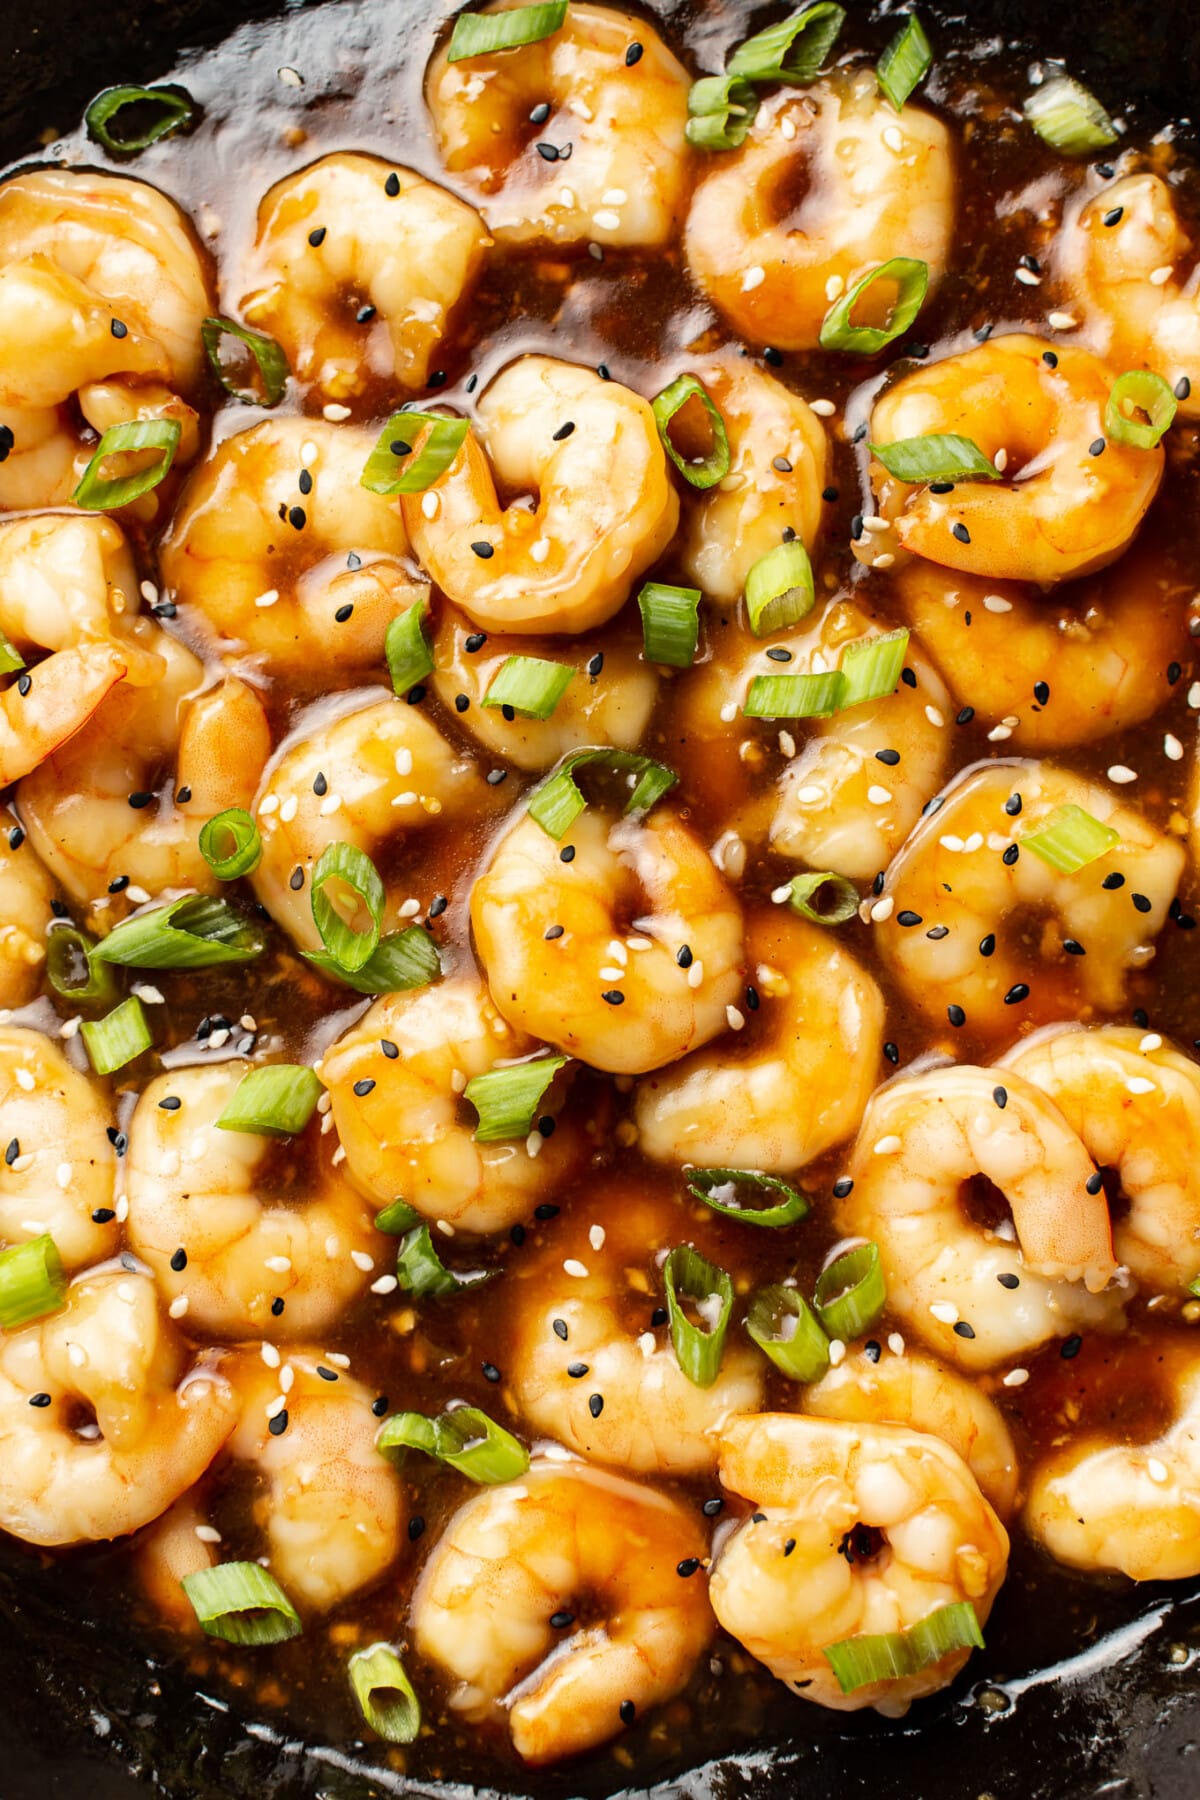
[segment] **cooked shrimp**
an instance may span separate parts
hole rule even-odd
[[[76,1070],[52,1040],[35,1030],[6,1025],[0,1028],[0,1138],[6,1146],[0,1172],[0,1241],[13,1245],[49,1232],[67,1269],[88,1265],[114,1252],[119,1233],[113,1205],[116,1158],[108,1132],[113,1117],[92,1079]]]
[[[548,1139],[535,1131],[530,1141],[478,1143],[461,1097],[467,1082],[499,1064],[527,1057],[538,1048],[535,1041],[504,1023],[476,976],[460,976],[424,989],[391,995],[377,1002],[326,1054],[318,1070],[330,1093],[333,1117],[351,1178],[381,1206],[400,1196],[432,1221],[449,1222],[455,1230],[484,1233],[500,1231],[531,1215],[540,1197],[559,1192],[584,1161],[588,1148],[579,1125],[548,1096],[541,1112],[556,1122]]]
[[[144,1090],[132,1115],[126,1164],[129,1242],[154,1270],[161,1292],[187,1313],[190,1325],[217,1336],[293,1338],[317,1332],[337,1321],[367,1287],[382,1241],[373,1229],[373,1210],[331,1162],[332,1143],[314,1123],[283,1152],[265,1136],[220,1128],[217,1121],[251,1064],[233,1060],[218,1065],[185,1067],[159,1077]],[[173,1098],[180,1103],[173,1110],[160,1103]]]
[[[360,476],[375,439],[369,430],[301,418],[270,419],[218,443],[187,484],[160,553],[161,580],[186,619],[191,617],[217,637],[224,653],[260,657],[272,673],[329,673],[331,668],[358,670],[381,661],[386,630],[390,620],[428,592],[405,559],[409,543],[395,503],[360,486]]]
[[[24,832],[11,811],[0,811],[0,1008],[14,1009],[25,1005],[39,991],[46,957],[46,938],[53,916],[54,884],[27,841]]]
[[[720,1624],[801,1696],[833,1709],[850,1711],[872,1706],[888,1717],[902,1716],[912,1702],[947,1685],[967,1662],[969,1650],[951,1651],[916,1675],[873,1682],[844,1693],[822,1651],[849,1638],[908,1630],[944,1605],[968,1600],[983,1624],[1006,1574],[1009,1536],[961,1457],[940,1439],[902,1426],[768,1414],[735,1420],[721,1433],[721,1482],[754,1502],[755,1511],[723,1545],[713,1568],[709,1591]]]
[[[879,1073],[885,1006],[877,985],[828,930],[776,908],[749,919],[746,941],[747,979],[758,999],[757,1011],[744,1010],[745,1028],[669,1069],[646,1077],[637,1088],[636,1119],[642,1152],[658,1161],[793,1172],[854,1132]]]
[[[959,434],[972,440],[990,461],[1003,454],[1002,480],[963,480],[944,493],[945,483],[918,486],[895,479],[875,460],[871,465],[879,515],[892,522],[899,545],[920,557],[972,575],[1051,584],[1095,571],[1111,563],[1132,540],[1160,484],[1166,459],[1161,447],[1143,449],[1106,438],[1105,409],[1116,373],[1088,351],[1017,333],[994,338],[964,353],[924,365],[888,389],[872,410],[871,441],[881,445],[929,434]],[[869,561],[887,540],[876,535]],[[1097,441],[1106,445],[1102,454],[1092,453]]]
[[[557,32],[536,42],[451,63],[444,48],[431,60],[425,82],[425,97],[446,169],[465,183],[498,240],[515,245],[658,247],[673,241],[684,211],[691,158],[685,137],[690,78],[647,19],[576,0]],[[530,109],[547,108],[535,133],[529,129]]]
[[[49,1546],[110,1539],[133,1532],[160,1515],[197,1480],[227,1440],[238,1416],[234,1394],[211,1355],[192,1359],[166,1318],[151,1279],[143,1274],[103,1268],[78,1277],[69,1290],[65,1309],[0,1339],[0,1527],[30,1543]],[[80,1407],[94,1414],[94,1424],[79,1428]]]
[[[358,397],[370,380],[412,389],[423,387],[455,312],[474,287],[489,240],[482,220],[472,207],[413,171],[368,154],[339,152],[279,181],[267,193],[259,206],[257,243],[245,273],[241,310],[248,323],[273,335],[285,349],[293,374],[336,402]]]
[[[106,697],[126,673],[127,665],[121,652],[112,644],[90,644],[58,652],[0,692],[0,785],[15,782],[40,765],[90,720]]]
[[[1088,1152],[1062,1114],[1038,1089],[1008,1069],[944,1065],[892,1081],[877,1091],[866,1111],[849,1171],[853,1186],[839,1206],[841,1229],[878,1243],[890,1308],[940,1355],[968,1370],[985,1369],[1026,1354],[1056,1336],[1119,1325],[1124,1294],[1110,1283],[1116,1273],[1107,1203]],[[963,1203],[976,1177],[986,1178],[1012,1212],[993,1229],[972,1220]]]
[[[679,1502],[623,1478],[582,1465],[539,1462],[522,1479],[479,1493],[452,1517],[426,1564],[413,1597],[412,1619],[417,1648],[453,1679],[449,1708],[471,1718],[487,1719],[506,1709],[514,1746],[527,1762],[541,1764],[586,1750],[615,1736],[629,1720],[681,1690],[713,1630],[703,1577],[681,1578],[681,1564],[696,1569],[708,1546],[697,1522]],[[596,1622],[572,1629],[576,1602],[601,1613]],[[572,1623],[557,1627],[552,1621],[565,1610]]]
[[[923,1013],[993,1035],[1007,1035],[1031,1018],[1043,1022],[1091,1009],[1121,1011],[1127,973],[1154,959],[1153,939],[1164,923],[1186,858],[1182,847],[1104,787],[1045,762],[1013,760],[975,764],[944,790],[944,803],[917,827],[887,871],[881,899],[874,904],[878,948],[912,1001]],[[1063,805],[1075,805],[1120,835],[1113,849],[1074,873],[1062,874],[1022,842]]]
[[[879,91],[871,70],[842,72],[802,89],[785,88],[762,105],[742,147],[718,157],[697,186],[686,225],[686,255],[694,279],[735,329],[749,339],[784,349],[815,349],[830,304],[873,268],[898,256],[926,262],[932,288],[943,274],[955,224],[955,176],[950,134],[943,123],[924,109],[906,105],[899,116]]]
[[[644,820],[613,819],[594,806],[578,817],[561,845],[526,815],[502,838],[472,890],[471,915],[476,943],[496,1006],[509,1023],[605,1071],[637,1074],[667,1064],[726,1029],[728,1009],[741,997],[742,919],[737,900],[683,820],[661,808]]]
[[[401,496],[401,508],[415,553],[436,583],[478,626],[500,633],[543,632],[576,634],[607,621],[620,607],[635,580],[664,550],[675,531],[680,509],[652,412],[641,396],[593,371],[543,356],[526,356],[509,365],[490,386],[477,407],[478,438],[469,433],[451,465],[424,494]],[[496,487],[525,496],[501,508]]]

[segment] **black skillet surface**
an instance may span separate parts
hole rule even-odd
[[[659,1800],[1094,1800],[1200,1800],[1200,1592],[1146,1588],[1126,1600],[1097,1593],[1102,1630],[1070,1661],[1031,1674],[1007,1643],[1008,1663],[989,1663],[991,1685],[963,1682],[898,1725],[862,1715],[838,1718],[798,1706],[789,1715],[794,1737],[636,1789]],[[377,1745],[323,1746],[240,1716],[227,1695],[204,1694],[128,1635],[125,1622],[93,1598],[87,1558],[46,1569],[0,1546],[0,1800],[386,1800],[464,1800],[483,1791],[401,1778],[388,1769]],[[90,96],[109,83],[157,79],[176,66],[181,52],[214,41],[244,22],[308,10],[297,0],[0,0],[0,163],[36,153],[40,133],[71,128]],[[1046,57],[1058,55],[1135,121],[1139,132],[1189,117],[1200,76],[1200,25],[1188,0],[1105,0],[1085,13],[1034,0],[966,0],[962,7],[924,3],[925,14]],[[538,1794],[556,1800],[614,1794],[581,1769],[538,1780]],[[683,26],[690,14],[716,14],[720,0],[655,0],[651,8]],[[872,18],[895,9],[885,0]]]

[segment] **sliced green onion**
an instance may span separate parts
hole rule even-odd
[[[832,716],[840,709],[846,681],[840,671],[778,676],[755,676],[750,685],[742,712],[747,717],[772,719],[781,718],[794,719]]]
[[[415,602],[389,622],[385,638],[385,652],[394,692],[402,697],[434,670],[435,663],[423,626],[429,612],[428,601],[423,599]]]
[[[204,320],[201,327],[202,342],[212,371],[226,392],[244,404],[274,406],[282,396],[290,371],[285,351],[273,338],[225,317],[213,316]],[[233,337],[249,350],[257,367],[262,389],[261,395],[235,385],[225,370],[220,357],[220,343],[223,336]]]
[[[1200,1298],[1200,1275],[1189,1284],[1188,1293],[1195,1297]]]
[[[823,1652],[845,1694],[867,1685],[913,1676],[949,1654],[962,1649],[985,1647],[974,1606],[967,1600],[941,1606],[914,1625],[899,1632],[853,1637],[825,1647]]]
[[[45,1233],[24,1243],[0,1251],[0,1329],[9,1331],[59,1310],[65,1302],[67,1283],[60,1255],[51,1234]]]
[[[685,129],[687,140],[696,148],[711,152],[739,147],[745,140],[758,112],[759,99],[754,87],[744,79],[728,74],[704,77],[693,83],[688,95],[688,119]]]
[[[797,1381],[808,1383],[820,1379],[830,1365],[829,1340],[808,1305],[796,1290],[782,1285],[772,1285],[759,1290],[751,1301],[746,1320],[747,1331],[753,1340],[782,1372]]]
[[[419,1700],[398,1656],[390,1645],[380,1642],[351,1655],[347,1667],[350,1684],[364,1720],[377,1735],[389,1742],[403,1744],[412,1743],[420,1731],[421,1711]]]
[[[841,925],[856,915],[860,901],[858,891],[848,879],[830,871],[810,871],[792,877],[787,903],[797,914],[811,922],[823,925]]]
[[[527,1137],[542,1100],[556,1074],[571,1059],[561,1055],[544,1057],[492,1069],[468,1081],[463,1096],[478,1112],[475,1140],[484,1143]]]
[[[187,895],[173,902],[137,914],[123,921],[90,952],[94,960],[134,967],[188,969],[247,962],[260,955],[266,943],[257,926],[222,900],[199,895]]]
[[[846,16],[843,8],[829,0],[818,0],[817,4],[803,7],[781,22],[758,33],[741,44],[727,62],[727,72],[755,82],[783,81],[798,85],[810,83],[818,73],[839,35]]]
[[[75,1005],[113,1006],[119,998],[119,987],[111,968],[94,958],[95,942],[72,925],[55,925],[47,935],[46,972],[47,980],[55,993]]]
[[[0,673],[14,673],[25,669],[26,665],[25,661],[15,647],[4,634],[0,631]]]
[[[670,1252],[664,1264],[664,1276],[672,1340],[677,1360],[686,1377],[699,1387],[709,1387],[717,1380],[733,1303],[733,1284],[728,1272],[711,1263],[690,1245],[679,1245]],[[685,1297],[693,1302],[705,1323],[697,1325],[688,1317],[682,1301]]]
[[[518,47],[545,39],[558,31],[566,20],[567,0],[543,0],[545,2],[493,13],[464,13],[457,16],[446,59],[453,62]]]
[[[809,557],[803,544],[798,539],[776,546],[757,561],[748,572],[745,584],[745,601],[750,627],[755,636],[761,638],[800,622],[812,609],[815,603],[813,574]]]
[[[403,1235],[421,1223],[421,1213],[402,1199],[397,1199],[379,1211],[374,1217],[374,1225],[377,1230],[390,1235]]]
[[[882,445],[873,443],[868,448],[889,474],[906,483],[955,482],[966,479],[1000,480],[1000,472],[973,440],[956,434],[931,433]]]
[[[326,974],[365,994],[393,993],[427,985],[441,973],[440,955],[434,942],[424,927],[414,925],[382,937],[368,960],[358,970],[347,970],[328,952],[304,952],[305,959]]]
[[[407,1449],[416,1449],[433,1456],[482,1485],[497,1485],[517,1478],[529,1469],[529,1455],[525,1446],[478,1408],[464,1406],[431,1418],[418,1413],[397,1414],[387,1421],[376,1439],[377,1448],[386,1455],[395,1455]]]
[[[827,312],[818,335],[821,348],[848,351],[871,356],[901,336],[915,320],[924,302],[928,287],[928,268],[926,262],[898,256],[889,260],[856,282]],[[895,283],[897,291],[886,325],[878,326],[853,324],[854,308],[877,282]]]
[[[1147,370],[1136,370],[1122,374],[1113,385],[1105,408],[1105,431],[1110,438],[1127,445],[1144,449],[1155,448],[1175,417],[1177,404],[1173,391],[1163,378]]]
[[[389,419],[365,464],[360,480],[362,487],[379,494],[388,495],[421,493],[429,488],[452,463],[469,431],[469,421],[412,410],[394,413]],[[418,455],[412,459],[412,452],[417,438],[427,426],[429,433]],[[511,13],[495,17],[513,17]]]
[[[180,440],[182,424],[176,419],[136,419],[111,426],[105,431],[72,496],[73,503],[84,510],[111,510],[124,506],[156,487],[171,469]],[[124,477],[104,478],[100,472],[102,464],[112,455],[154,449],[161,451],[160,459],[143,469]]]
[[[1069,154],[1085,154],[1102,149],[1116,142],[1118,135],[1109,116],[1098,100],[1078,81],[1066,75],[1052,78],[1032,93],[1024,103],[1025,117],[1040,138],[1054,148]]]
[[[817,1281],[814,1297],[815,1311],[829,1337],[849,1342],[873,1326],[881,1316],[886,1302],[886,1291],[878,1246],[871,1241],[845,1252],[824,1270]]]
[[[396,1273],[400,1288],[419,1297],[433,1297],[446,1295],[479,1286],[491,1279],[491,1271],[476,1271],[460,1276],[444,1266],[433,1244],[429,1224],[422,1222],[406,1234],[397,1251]]]
[[[671,461],[692,487],[704,490],[716,485],[730,470],[731,454],[727,431],[721,414],[703,386],[695,376],[686,374],[676,378],[651,403],[661,441]],[[703,458],[683,458],[673,443],[669,428],[678,413],[693,400],[697,400],[706,412],[712,440],[711,446]]]
[[[313,1069],[302,1064],[280,1063],[253,1069],[243,1076],[217,1120],[217,1125],[222,1129],[275,1137],[289,1137],[301,1132],[313,1116],[323,1086]]]
[[[168,87],[146,87],[122,85],[105,89],[89,104],[84,115],[88,135],[111,155],[118,157],[132,156],[193,123],[197,114],[195,103],[184,90]],[[149,107],[158,109],[159,114],[139,135],[117,136],[108,127],[129,107]]]
[[[535,657],[512,655],[507,658],[486,692],[482,704],[491,707],[508,707],[515,715],[525,718],[544,720],[551,717],[576,673],[569,665]]]
[[[602,767],[608,771],[637,777],[624,807],[625,814],[645,813],[676,784],[678,777],[664,765],[638,753],[609,749],[594,749],[570,753],[560,766],[531,796],[528,806],[529,815],[557,842],[586,808],[587,803],[575,780],[575,770],[587,767]]]
[[[416,1412],[405,1412],[391,1416],[377,1434],[376,1449],[393,1460],[402,1461],[406,1450],[414,1450],[436,1457],[440,1419]]]
[[[261,860],[263,846],[257,825],[251,814],[243,808],[229,808],[215,815],[205,822],[199,834],[199,848],[210,868],[219,879],[227,881],[252,873]]]
[[[932,65],[932,47],[917,14],[912,13],[884,50],[876,67],[876,75],[881,89],[897,112],[901,112],[910,95],[924,79]]]
[[[1068,803],[1055,809],[1037,830],[1024,834],[1021,839],[1022,847],[1030,849],[1059,873],[1073,874],[1108,853],[1120,840],[1119,831],[1103,824],[1076,804]]]
[[[686,1171],[686,1184],[688,1191],[717,1213],[740,1222],[762,1227],[777,1228],[787,1226],[804,1218],[810,1210],[809,1200],[799,1191],[782,1180],[759,1171],[723,1168],[696,1168]],[[765,1206],[741,1197],[747,1193],[754,1196],[778,1195],[779,1199]]]
[[[386,897],[384,885],[371,858],[357,846],[339,841],[327,845],[313,871],[311,887],[311,907],[313,918],[326,950],[338,968],[352,973],[362,968],[379,946]],[[356,912],[361,907],[368,915],[369,923],[361,930],[350,924],[337,909],[326,889],[331,883],[348,890],[354,898]]]
[[[127,1065],[151,1047],[153,1040],[141,1001],[135,996],[130,996],[100,1021],[85,1021],[79,1028],[92,1066],[99,1075],[107,1075]]]
[[[224,1563],[183,1576],[180,1582],[206,1635],[240,1646],[263,1646],[278,1643],[301,1635],[302,1627],[298,1613],[275,1577],[255,1561]]]
[[[889,696],[896,690],[903,669],[909,641],[909,632],[905,627],[858,640],[846,645],[842,653],[840,667],[846,685],[840,704],[843,710],[873,700]]]
[[[678,668],[690,668],[694,662],[699,636],[698,612],[701,591],[652,581],[645,584],[638,595],[638,605],[642,620],[644,656],[647,661]]]

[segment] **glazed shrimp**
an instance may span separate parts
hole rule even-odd
[[[191,1358],[164,1314],[152,1280],[144,1274],[103,1268],[76,1278],[62,1311],[0,1339],[0,1527],[29,1543],[49,1546],[110,1539],[131,1533],[163,1513],[206,1469],[230,1435],[238,1416],[234,1394],[211,1355]],[[79,1429],[80,1407],[94,1414],[94,1425]],[[49,1403],[30,1404],[34,1395],[49,1395]]]
[[[647,1076],[638,1087],[635,1114],[641,1150],[656,1161],[793,1172],[854,1132],[879,1073],[884,1019],[884,1001],[874,981],[825,929],[776,908],[749,919],[746,941],[747,980],[758,997],[757,1011],[744,1010],[745,1028],[667,1070]]]
[[[509,1023],[605,1071],[636,1074],[666,1065],[726,1029],[728,1009],[741,998],[742,918],[737,900],[687,826],[677,817],[660,809],[644,820],[612,819],[593,806],[577,818],[562,846],[526,815],[501,839],[471,892],[473,932],[495,1004]],[[564,847],[574,848],[572,860],[563,860]]]
[[[541,1196],[559,1192],[583,1163],[588,1144],[568,1112],[557,1117],[554,1097],[546,1095],[541,1114],[556,1120],[551,1137],[535,1132],[530,1142],[478,1143],[462,1095],[466,1082],[500,1064],[527,1057],[538,1048],[535,1041],[504,1023],[477,977],[463,976],[381,999],[328,1051],[318,1069],[331,1097],[332,1115],[352,1179],[382,1207],[399,1196],[430,1219],[470,1232],[491,1233],[529,1217]]]
[[[734,1420],[720,1435],[721,1482],[754,1503],[755,1511],[722,1546],[709,1580],[713,1607],[720,1624],[801,1696],[840,1712],[871,1706],[888,1717],[902,1716],[913,1701],[945,1687],[964,1666],[970,1651],[953,1651],[915,1675],[878,1681],[844,1693],[822,1651],[851,1637],[907,1630],[944,1605],[967,1600],[984,1623],[1007,1572],[1008,1534],[961,1457],[940,1439],[902,1426],[768,1414]]]
[[[328,675],[331,668],[357,670],[381,661],[389,621],[428,592],[405,560],[409,543],[395,503],[362,487],[359,478],[375,441],[371,431],[300,418],[271,419],[218,443],[187,485],[160,552],[161,580],[186,620],[194,620],[229,655],[251,655],[273,673]]]
[[[1113,1224],[1115,1254],[1138,1280],[1157,1291],[1186,1290],[1200,1271],[1200,1066],[1155,1034],[1114,1025],[1089,1029],[1069,1027],[1037,1034],[1002,1057],[996,1065],[1013,1069],[1052,1099],[1081,1140],[1096,1165],[1114,1172],[1128,1206]]]
[[[220,1128],[216,1122],[251,1064],[236,1061],[177,1069],[156,1079],[143,1091],[131,1120],[126,1166],[129,1242],[153,1269],[163,1295],[186,1311],[190,1325],[217,1336],[293,1338],[319,1331],[337,1321],[367,1287],[382,1241],[373,1229],[373,1210],[331,1162],[332,1145],[314,1123],[286,1152],[272,1155],[273,1139]],[[173,1110],[159,1104],[172,1097],[181,1103]]]
[[[719,1261],[730,1254],[727,1242],[714,1250],[711,1217],[697,1207],[682,1215],[677,1205],[635,1187],[593,1190],[539,1251],[512,1264],[510,1280],[519,1284],[506,1303],[505,1316],[514,1332],[505,1368],[521,1415],[533,1430],[551,1437],[585,1458],[644,1474],[689,1475],[713,1471],[716,1457],[713,1433],[730,1415],[758,1409],[763,1399],[765,1363],[749,1343],[728,1339],[715,1383],[701,1388],[683,1374],[667,1330],[650,1322],[663,1295],[660,1261],[678,1243],[688,1241]]]
[[[675,531],[680,509],[652,412],[640,395],[587,369],[543,356],[525,356],[503,370],[478,403],[477,436],[469,433],[453,462],[425,494],[401,496],[401,508],[416,556],[440,588],[479,627],[500,633],[541,632],[577,634],[605,622],[618,611],[636,579],[664,550]],[[517,499],[502,509],[496,483],[506,490],[536,495],[536,504]]]
[[[1128,972],[1145,967],[1154,957],[1154,937],[1163,925],[1185,862],[1183,846],[1151,825],[1136,809],[1118,802],[1111,790],[1044,762],[1013,760],[974,765],[944,789],[944,803],[917,827],[887,871],[881,899],[873,905],[878,948],[913,1003],[925,1014],[992,1035],[1010,1034],[1022,1023],[1079,1015],[1080,1009],[1122,1010]],[[1021,843],[1064,805],[1076,805],[1120,835],[1113,849],[1075,873],[1063,874]]]
[[[919,107],[906,105],[899,116],[878,90],[873,73],[863,69],[834,75],[800,90],[786,88],[762,104],[742,147],[718,157],[696,188],[686,226],[685,250],[693,278],[737,332],[754,341],[792,350],[815,349],[830,304],[875,266],[899,256],[926,262],[932,289],[944,272],[955,223],[955,176],[950,134],[940,120]]]
[[[871,466],[878,513],[891,522],[900,547],[928,560],[971,575],[1051,584],[1098,570],[1114,560],[1132,540],[1160,484],[1166,459],[1161,447],[1143,449],[1105,438],[1105,408],[1117,373],[1088,351],[1014,332],[919,369],[901,379],[876,402],[870,421],[871,441],[884,446],[916,436],[945,433],[968,436],[992,462],[1003,453],[1003,480],[959,482],[943,493],[944,483],[916,486],[891,477],[877,460]],[[870,561],[889,540],[877,535],[864,553]],[[1092,453],[1097,441],[1106,444],[1102,455]]]
[[[54,884],[26,840],[25,833],[11,812],[0,813],[0,1008],[14,1010],[30,1001],[40,988],[46,956],[46,939],[53,917]]]
[[[418,1652],[443,1668],[454,1683],[448,1704],[455,1711],[482,1720],[506,1710],[515,1750],[529,1763],[545,1763],[592,1748],[618,1733],[626,1721],[681,1690],[714,1628],[703,1578],[681,1579],[680,1563],[696,1564],[706,1553],[705,1535],[680,1503],[630,1481],[583,1465],[536,1462],[522,1479],[485,1491],[468,1501],[451,1519],[426,1564],[413,1598],[412,1623]],[[551,1619],[585,1599],[601,1617],[592,1625],[557,1628]]]
[[[7,1025],[0,1027],[0,1135],[6,1148],[0,1172],[0,1241],[11,1245],[50,1233],[67,1270],[87,1265],[113,1253],[119,1233],[114,1210],[115,1154],[108,1133],[113,1116],[93,1079],[75,1069],[52,1040],[36,1030]]]
[[[356,398],[371,379],[413,390],[424,386],[455,312],[473,289],[490,239],[475,209],[416,173],[370,155],[340,151],[273,185],[259,205],[257,242],[245,275],[240,309],[248,323],[273,335],[283,346],[294,374],[336,402]]]
[[[444,47],[432,59],[425,79],[425,96],[445,168],[465,183],[499,241],[514,245],[658,247],[673,241],[684,212],[691,159],[685,137],[690,78],[646,19],[576,0],[559,29],[538,42],[450,63]],[[547,108],[535,133],[528,124],[531,109]]]
[[[968,1370],[987,1369],[1030,1352],[1056,1336],[1119,1325],[1124,1296],[1118,1287],[1105,1287],[1116,1275],[1107,1202],[1086,1149],[1063,1115],[1041,1091],[1008,1070],[963,1064],[936,1067],[882,1086],[868,1105],[848,1173],[854,1187],[841,1201],[838,1217],[843,1231],[878,1243],[890,1308],[942,1357]],[[969,1217],[962,1197],[977,1176],[992,1184],[1012,1212],[993,1230]]]

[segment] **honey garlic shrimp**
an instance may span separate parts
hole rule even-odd
[[[49,1233],[67,1270],[78,1269],[114,1252],[119,1232],[114,1209],[114,1185],[117,1163],[109,1132],[113,1116],[94,1079],[74,1068],[54,1041],[39,1031],[7,1024],[0,1028],[0,1137],[5,1147],[0,1173],[0,1241],[11,1246]]]
[[[13,812],[0,810],[0,1004],[0,1008],[12,1010],[27,1004],[40,989],[47,951],[47,936],[53,917],[54,883],[37,858]]]
[[[894,1080],[877,1091],[866,1109],[837,1215],[843,1231],[878,1243],[890,1308],[938,1354],[966,1370],[982,1370],[1024,1355],[1057,1336],[1120,1325],[1124,1294],[1112,1283],[1117,1274],[1107,1202],[1088,1150],[1050,1098],[1010,1069],[944,1065]],[[966,1201],[982,1176],[1012,1212],[991,1228],[969,1213]]]
[[[680,1569],[697,1570],[708,1546],[698,1522],[678,1501],[621,1477],[581,1465],[537,1461],[524,1477],[474,1496],[452,1517],[426,1563],[413,1597],[412,1624],[416,1648],[451,1677],[450,1710],[472,1719],[491,1719],[506,1711],[514,1747],[527,1763],[541,1764],[587,1750],[618,1734],[626,1723],[682,1689],[712,1633],[713,1623],[703,1578],[684,1578]],[[563,1611],[573,1620],[579,1603],[598,1616],[595,1623],[557,1628],[553,1621]]]
[[[674,534],[680,509],[652,411],[642,397],[593,371],[545,356],[528,355],[506,367],[478,402],[477,434],[469,433],[451,465],[425,493],[401,496],[403,517],[416,555],[438,586],[477,626],[489,631],[577,634],[605,622],[619,610],[637,577],[662,553]],[[496,486],[526,496],[502,508]]]
[[[713,1048],[696,1050],[687,1060],[644,1079],[638,1086],[635,1116],[641,1150],[655,1161],[793,1173],[854,1132],[879,1074],[884,1023],[884,999],[870,975],[823,928],[776,908],[749,918],[746,937],[747,981],[758,1001],[756,1010],[738,1009],[744,1025]]]
[[[657,248],[674,240],[686,205],[691,156],[685,135],[690,78],[647,19],[577,0],[558,29],[539,41],[450,62],[444,47],[430,60],[424,93],[445,168],[465,185],[500,243],[521,246]],[[483,12],[503,11],[520,0],[508,0]],[[540,121],[535,132],[529,126],[531,111]]]
[[[900,116],[881,94],[872,71],[861,69],[832,75],[801,90],[786,88],[762,104],[742,146],[712,159],[713,166],[697,185],[687,222],[684,247],[694,280],[736,331],[752,341],[792,350],[815,349],[829,305],[877,265],[899,256],[925,262],[932,289],[944,273],[955,225],[956,185],[951,137],[944,123],[920,107],[905,104]]]
[[[1013,759],[979,764],[962,772],[944,791],[943,803],[919,824],[887,870],[880,899],[872,904],[877,946],[912,1003],[925,1015],[992,1036],[1011,1034],[1020,1024],[1079,1016],[1082,1010],[1121,1011],[1129,972],[1148,966],[1183,870],[1185,850],[1109,789],[1046,762]],[[1022,841],[1039,831],[1064,806],[1076,806],[1119,835],[1112,849],[1073,873],[1061,873]]]
[[[720,1435],[721,1482],[754,1503],[755,1511],[722,1546],[709,1579],[713,1608],[721,1625],[800,1696],[841,1712],[872,1706],[888,1717],[903,1716],[911,1702],[947,1686],[967,1661],[968,1649],[951,1651],[916,1674],[884,1679],[844,1693],[822,1651],[853,1637],[905,1631],[945,1605],[968,1600],[984,1623],[1006,1574],[1009,1544],[1006,1531],[960,1456],[941,1439],[899,1426],[768,1414],[734,1420]]]

